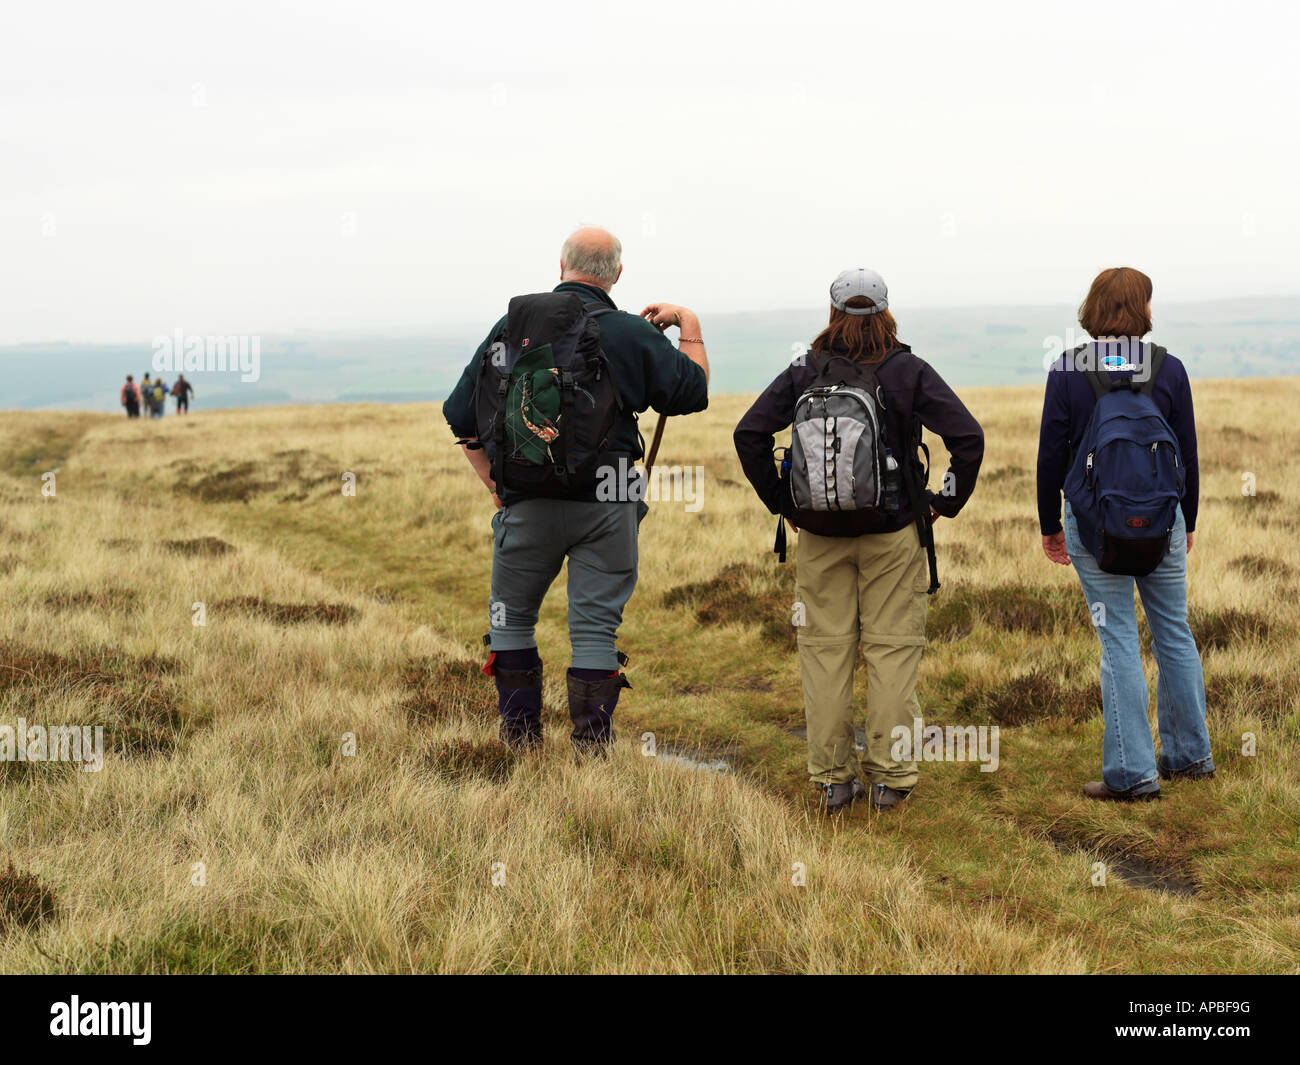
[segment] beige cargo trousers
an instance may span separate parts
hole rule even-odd
[[[861,643],[867,674],[865,742],[861,774],[867,781],[906,791],[917,783],[916,763],[895,761],[890,755],[892,729],[901,725],[911,732],[914,718],[921,716],[914,686],[925,641],[928,579],[927,558],[914,525],[898,531],[847,538],[822,537],[801,529],[797,538],[797,601],[803,605],[803,623],[796,631],[806,717],[809,776],[816,783],[843,783],[860,776],[854,731],[854,686],[855,652]]]

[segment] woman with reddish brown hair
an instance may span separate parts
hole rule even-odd
[[[825,811],[834,813],[869,794],[861,779],[854,727],[853,687],[856,651],[861,644],[867,670],[866,745],[862,765],[873,807],[888,810],[905,799],[917,781],[916,752],[897,748],[899,729],[911,738],[921,714],[914,687],[923,647],[928,592],[938,588],[930,523],[939,517],[954,518],[972,493],[983,454],[983,431],[936,371],[899,342],[883,279],[873,271],[861,269],[843,271],[831,286],[830,320],[806,354],[797,357],[760,396],[735,429],[734,439],[745,473],[764,504],[797,531],[797,640],[807,726],[809,777],[822,791]],[[917,454],[922,426],[940,435],[952,459],[940,493],[929,492]],[[772,460],[775,434],[793,426],[790,448],[780,476]]]
[[[1119,266],[1096,276],[1079,311],[1079,323],[1095,340],[1061,356],[1048,374],[1041,425],[1037,475],[1038,507],[1043,550],[1051,562],[1075,566],[1101,646],[1100,676],[1103,717],[1102,780],[1084,784],[1083,794],[1090,799],[1121,801],[1157,799],[1160,779],[1204,780],[1215,775],[1207,729],[1202,663],[1187,621],[1187,555],[1192,549],[1198,504],[1198,459],[1191,391],[1186,370],[1176,357],[1141,339],[1151,331],[1152,280],[1139,270]],[[1120,454],[1120,470],[1136,493],[1157,480],[1162,460],[1181,468],[1183,492],[1177,509],[1170,491],[1167,516],[1145,564],[1125,567],[1097,557],[1104,531],[1066,503],[1062,524],[1061,497],[1077,455],[1093,479],[1093,458],[1104,449],[1081,449],[1103,397],[1112,392],[1146,395],[1154,406],[1142,405],[1156,434],[1172,433],[1172,440]],[[1134,583],[1144,605],[1158,668],[1157,713],[1162,752],[1157,762],[1149,721],[1149,694],[1141,656],[1134,601]],[[1150,519],[1134,517],[1128,523],[1138,529]]]

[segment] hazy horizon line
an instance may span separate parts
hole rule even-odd
[[[346,337],[413,338],[440,331],[450,333],[480,331],[491,323],[458,321],[454,323],[385,327],[355,327],[325,330],[302,326],[287,330],[237,330],[240,335],[274,338],[317,337]],[[902,311],[891,304],[891,311],[905,315],[911,311],[935,312],[980,310],[985,311],[1047,310],[1076,306],[1071,300],[1062,302],[906,304]],[[12,340],[0,338],[0,350],[31,346],[83,345],[106,346],[152,343],[154,337],[165,334],[155,333],[146,340],[143,336],[29,338]],[[1161,307],[1219,306],[1276,300],[1300,300],[1300,292],[1223,297],[1211,299],[1187,299],[1155,300],[1157,315]],[[785,306],[760,309],[706,309],[697,312],[705,325],[709,316],[729,318],[824,313],[829,306],[829,302],[816,306]],[[205,328],[184,330],[191,335],[206,335],[218,331]],[[227,329],[219,331],[224,334],[232,332]],[[166,333],[175,329],[175,324]]]
[[[184,417],[194,417],[202,413],[275,411],[298,407],[305,408],[324,406],[363,406],[440,405],[446,401],[444,397],[435,399],[341,399],[301,400],[280,404],[275,403],[204,407],[202,412],[195,411]],[[115,419],[125,417],[119,412],[76,407],[47,407],[30,408],[12,407],[0,408],[0,414],[63,414],[92,415]],[[1286,381],[1300,375],[1299,366],[1295,373],[1266,376],[1214,377],[1193,376],[1191,380],[1200,385],[1220,383],[1266,383],[1270,381]],[[962,392],[1042,389],[1040,381],[1031,383],[962,385]],[[759,395],[762,389],[709,392],[710,400],[732,397],[747,397]],[[179,416],[169,414],[159,421],[168,422]],[[658,416],[658,412],[648,409],[646,413]],[[153,423],[152,419],[140,418],[141,422]]]

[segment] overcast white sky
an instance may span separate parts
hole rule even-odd
[[[0,26],[0,343],[45,339],[132,340],[174,330],[239,334],[341,329],[420,330],[490,322],[512,294],[551,286],[564,234],[583,221],[608,226],[624,240],[625,275],[613,295],[628,307],[663,298],[707,312],[821,306],[831,277],[846,265],[870,265],[885,274],[894,307],[1077,302],[1097,268],[1128,263],[1153,275],[1159,301],[1300,293],[1300,124],[1294,12],[1281,3],[738,3],[574,4],[495,2],[421,3],[127,2],[7,4]]]

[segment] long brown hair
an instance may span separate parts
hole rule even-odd
[[[1091,337],[1141,337],[1151,332],[1152,324],[1147,310],[1153,291],[1151,279],[1140,271],[1127,267],[1105,269],[1095,278],[1084,301],[1077,312],[1080,324]]]
[[[885,309],[870,315],[851,315],[832,306],[828,326],[812,341],[811,349],[816,352],[840,351],[855,361],[878,362],[897,345],[897,324],[889,310]],[[857,308],[874,306],[873,300],[863,296],[854,296],[847,301],[846,306]]]

